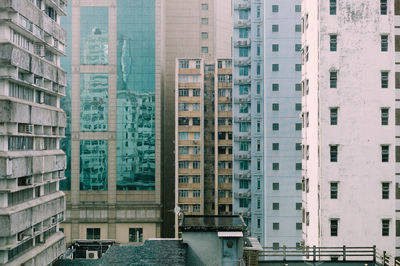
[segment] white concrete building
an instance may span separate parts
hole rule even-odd
[[[395,78],[400,68],[395,62],[400,62],[395,52],[395,37],[400,31],[395,26],[400,26],[399,11],[395,12],[393,2],[384,0],[377,1],[365,0],[330,1],[302,0],[302,35],[303,67],[302,73],[303,163],[303,237],[306,246],[373,246],[398,256],[400,250],[395,254],[399,223],[396,216],[396,200],[399,196],[398,190],[399,156],[395,156],[395,149],[399,142],[396,137],[399,133],[396,127],[399,117],[395,115],[399,95],[395,88],[399,86]],[[397,10],[399,1],[395,1]]]
[[[65,154],[59,147],[60,139],[64,137],[66,125],[66,114],[60,107],[60,97],[65,96],[66,74],[60,67],[60,56],[65,56],[66,32],[59,24],[61,16],[65,16],[66,3],[61,0],[10,0],[0,2],[0,168],[0,265],[49,265],[65,251],[65,236],[59,229],[59,223],[64,220],[65,200],[64,193],[59,190],[59,183],[64,177],[64,170],[66,165]]]

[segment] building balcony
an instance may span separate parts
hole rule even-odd
[[[250,190],[246,192],[236,192],[234,193],[234,197],[239,199],[240,198],[251,198],[251,194]]]
[[[241,96],[235,97],[235,103],[250,103],[251,101],[251,96],[249,95],[243,95]]]
[[[251,58],[249,57],[244,57],[243,59],[235,60],[235,65],[240,66],[247,66],[251,65]]]
[[[244,180],[251,180],[251,174],[249,173],[245,174],[241,173],[242,174],[236,174],[233,176],[237,179]]]
[[[249,19],[245,20],[241,20],[235,21],[234,26],[234,28],[250,28],[251,26],[251,20]]]
[[[250,152],[245,152],[247,153],[235,154],[234,158],[236,159],[234,160],[250,160],[251,158],[251,156]]]
[[[234,47],[247,47],[251,45],[251,41],[250,38],[248,39],[244,39],[236,41],[235,40]]]
[[[243,115],[243,114],[239,117],[234,117],[234,122],[242,122],[249,121],[247,122],[251,121],[251,116],[252,115],[248,114]]]
[[[183,74],[188,75],[186,74],[193,75],[200,75],[201,73],[201,69],[199,68],[179,68],[179,70],[178,74]]]
[[[234,9],[239,10],[243,10],[250,9],[251,5],[249,1],[245,1],[247,2],[238,3],[234,5]]]
[[[238,136],[235,136],[234,139],[235,141],[250,140],[251,140],[251,133],[249,132],[243,132],[239,133],[242,135]]]
[[[239,76],[239,78],[234,82],[237,84],[242,85],[247,84],[251,84],[251,76],[249,75],[247,76]]]

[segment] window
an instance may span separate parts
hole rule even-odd
[[[196,60],[196,69],[200,69],[201,61],[200,60]]]
[[[301,143],[296,143],[295,148],[295,150],[301,150]]]
[[[258,5],[257,10],[257,18],[260,18],[261,9]]]
[[[382,222],[382,236],[389,236],[389,230],[390,226],[389,228],[390,220],[388,219],[383,219]]]
[[[296,190],[302,190],[302,183],[296,183]]]
[[[179,132],[178,139],[181,140],[188,140],[188,132]]]
[[[277,72],[275,71],[279,71],[279,64],[272,64],[272,71]]]
[[[295,27],[295,32],[301,32],[301,25],[300,24],[296,24]]]
[[[330,35],[330,51],[337,51],[337,35]]]
[[[239,28],[239,37],[242,38],[248,38],[248,29],[246,28]]]
[[[192,197],[195,198],[200,197],[200,190],[193,190],[192,193]]]
[[[336,4],[337,6],[336,0],[330,0],[330,15],[336,15]]]
[[[273,85],[272,83],[272,91],[279,91],[279,84],[274,83]]]
[[[189,90],[187,89],[179,89],[179,97],[185,97],[189,96]]]
[[[239,113],[248,113],[249,108],[249,104],[245,103],[247,104],[239,104]]]
[[[296,131],[300,131],[302,127],[302,124],[300,123],[296,123],[295,125],[295,129]]]
[[[330,145],[330,162],[337,162],[338,160],[338,145]]]
[[[202,53],[208,53],[208,47],[202,47]]]
[[[279,223],[273,223],[273,230],[279,230]]]
[[[259,218],[257,218],[257,228],[260,228],[261,226],[261,219]]]
[[[189,147],[187,146],[179,146],[178,151],[179,154],[189,154]]]
[[[389,145],[382,145],[381,148],[381,152],[382,162],[389,162]]]
[[[246,198],[240,198],[239,201],[239,207],[246,208],[247,208],[249,204],[249,200]]]
[[[337,72],[335,71],[331,71],[330,74],[330,88],[337,88]]]
[[[261,50],[261,49],[260,45],[257,45],[257,56],[260,56]]]
[[[389,191],[390,183],[386,182],[383,182],[382,185],[382,199],[389,199]]]
[[[179,183],[189,183],[189,176],[179,176],[179,177],[178,180],[179,178]]]
[[[272,163],[272,170],[279,170],[279,163]]]
[[[272,146],[272,150],[279,150],[279,143],[273,143]]]
[[[87,240],[100,239],[100,228],[87,228],[86,231],[86,238]]]
[[[279,5],[272,5],[272,12],[279,12]]]
[[[331,182],[330,185],[330,198],[333,199],[337,199],[338,197],[338,183],[336,182]]]
[[[382,71],[381,74],[381,88],[388,88],[388,78],[389,72],[385,71]]]
[[[272,51],[274,52],[278,52],[279,50],[279,44],[272,44]]]
[[[249,161],[241,161],[240,160],[239,165],[240,170],[248,170],[249,168]]]
[[[278,242],[275,242],[272,244],[273,250],[279,250],[279,243]]]
[[[203,39],[208,39],[208,32],[202,32],[201,35]]]
[[[279,123],[273,123],[272,126],[272,130],[274,131],[278,131],[279,129]]]
[[[208,24],[208,18],[203,18],[201,19],[202,23],[203,24]]]
[[[279,25],[277,24],[273,24],[272,27],[272,32],[279,32]]]
[[[297,111],[301,111],[302,107],[301,103],[296,103],[295,106],[295,110]]]
[[[143,242],[143,228],[129,228],[129,242]]]
[[[200,89],[198,88],[194,88],[192,92],[193,96],[195,97],[199,97],[201,92],[200,93]]]
[[[331,219],[330,222],[330,232],[331,230],[330,235],[333,236],[338,236],[338,219]]]
[[[239,132],[248,132],[249,124],[250,123],[244,122],[240,122],[239,125]]]
[[[249,187],[249,181],[247,180],[240,180],[239,184],[239,188],[242,189],[248,189]]]
[[[200,176],[192,176],[192,183],[200,183]]]
[[[202,10],[208,10],[208,4],[201,4]]]
[[[272,183],[272,190],[279,190],[279,183]]]
[[[302,203],[301,202],[297,202],[296,205],[296,210],[301,210],[302,208]]]
[[[194,204],[193,207],[193,212],[200,212],[200,204]]]
[[[240,66],[239,69],[239,76],[248,76],[248,67],[246,66]]]
[[[295,86],[295,91],[301,91],[301,84],[300,83],[296,83]]]
[[[200,167],[200,161],[193,161],[192,166],[193,169],[199,169]]]
[[[299,72],[300,70],[301,72],[302,65],[300,64],[295,64],[295,71]]]
[[[188,190],[179,190],[178,192],[178,196],[183,198],[187,198],[188,196]]]
[[[387,52],[388,50],[388,35],[381,35],[381,51],[383,52]]]
[[[248,10],[239,10],[239,19],[247,20],[248,18]]]
[[[296,223],[296,230],[302,230],[302,223]]]
[[[387,108],[382,108],[381,111],[381,125],[388,125],[389,113],[389,109]]]
[[[330,125],[337,125],[338,113],[338,108],[330,108]]]
[[[387,0],[380,0],[380,14],[383,15],[387,15]]]
[[[295,5],[295,12],[301,12],[301,5]]]
[[[247,95],[249,90],[249,86],[247,85],[239,85],[239,94],[242,95]]]
[[[302,170],[302,163],[296,163],[296,170]]]
[[[272,110],[275,111],[279,111],[279,104],[277,103],[273,103],[272,106]]]
[[[301,44],[295,44],[295,50],[296,52],[300,52],[301,50]]]

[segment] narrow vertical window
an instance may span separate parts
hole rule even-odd
[[[330,15],[336,15],[336,8],[337,4],[336,0],[330,0]]]
[[[387,108],[382,108],[381,111],[381,125],[388,125],[389,115],[389,109]]]
[[[389,162],[389,145],[382,145],[381,148],[381,158],[382,162]]]
[[[337,162],[338,160],[338,145],[330,145],[330,161],[333,162]]]
[[[380,0],[380,14],[383,15],[387,15],[387,0]]]
[[[330,185],[330,198],[333,199],[337,199],[338,197],[338,183],[336,182],[331,182]]]
[[[330,74],[330,88],[337,88],[337,71],[331,71]]]
[[[330,125],[337,125],[338,117],[338,108],[331,108],[330,111]]]
[[[390,226],[389,227],[390,223],[390,220],[388,219],[383,219],[382,222],[382,236],[389,236]]]
[[[391,184],[387,182],[383,182],[382,185],[382,199],[389,199],[389,194],[390,188],[389,190],[390,185]]]
[[[330,51],[337,51],[337,35],[330,35]]]
[[[383,52],[387,52],[388,50],[388,35],[381,35],[381,51]]]
[[[338,219],[331,219],[330,222],[330,228],[331,230],[330,229],[331,236],[338,236]]]
[[[381,88],[388,88],[388,77],[389,73],[390,72],[384,71],[382,72],[381,73]]]

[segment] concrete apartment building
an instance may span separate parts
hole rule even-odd
[[[176,123],[175,132],[175,201],[186,215],[225,215],[232,214],[232,80],[232,61],[228,59],[218,59],[212,64],[205,64],[203,59],[177,59],[176,63],[175,116]]]
[[[66,74],[60,66],[60,57],[65,56],[66,32],[60,25],[60,17],[66,15],[66,3],[61,0],[54,1],[44,0],[11,0],[0,2],[0,168],[0,265],[48,265],[55,261],[65,250],[65,238],[58,225],[64,220],[65,196],[59,189],[60,180],[64,180],[64,170],[66,165],[65,154],[60,148],[60,139],[65,136],[66,120],[65,112],[60,108],[60,98],[65,96]]]
[[[399,228],[400,217],[397,213],[399,194],[399,160],[398,137],[399,113],[398,94],[400,72],[398,55],[399,47],[400,1],[324,1],[304,0],[302,8],[303,38],[302,42],[303,60],[302,84],[303,150],[303,237],[306,246],[374,246],[394,256],[400,256]]]
[[[67,30],[70,45],[67,49],[68,57],[61,63],[70,74],[67,77],[67,96],[62,106],[66,110],[68,123],[65,142],[61,143],[68,156],[66,174],[67,178],[63,184],[67,200],[67,207],[65,221],[62,225],[68,243],[78,239],[112,239],[119,243],[141,243],[146,239],[161,236],[162,209],[161,200],[161,73],[163,58],[164,5],[161,0],[79,0],[72,0],[69,6],[67,19],[61,22]]]
[[[301,125],[299,117],[301,109],[301,71],[300,50],[301,46],[300,17],[300,1],[283,1],[267,3],[257,0],[235,0],[233,8],[234,12],[233,57],[234,66],[233,75],[234,80],[233,93],[233,133],[234,137],[233,152],[235,154],[233,167],[234,177],[233,186],[234,194],[233,207],[235,214],[243,214],[252,236],[257,237],[263,246],[296,246],[300,244],[301,236]]]
[[[170,166],[175,164],[174,158],[175,138],[175,67],[177,58],[195,58],[204,59],[204,64],[215,65],[215,58],[231,58],[232,19],[231,6],[231,0],[169,0],[165,2],[165,22],[164,26],[165,32],[165,67],[163,68],[162,111],[162,168],[163,222],[162,232],[165,237],[174,237],[174,229],[175,215],[172,211],[175,203],[175,168]]]

